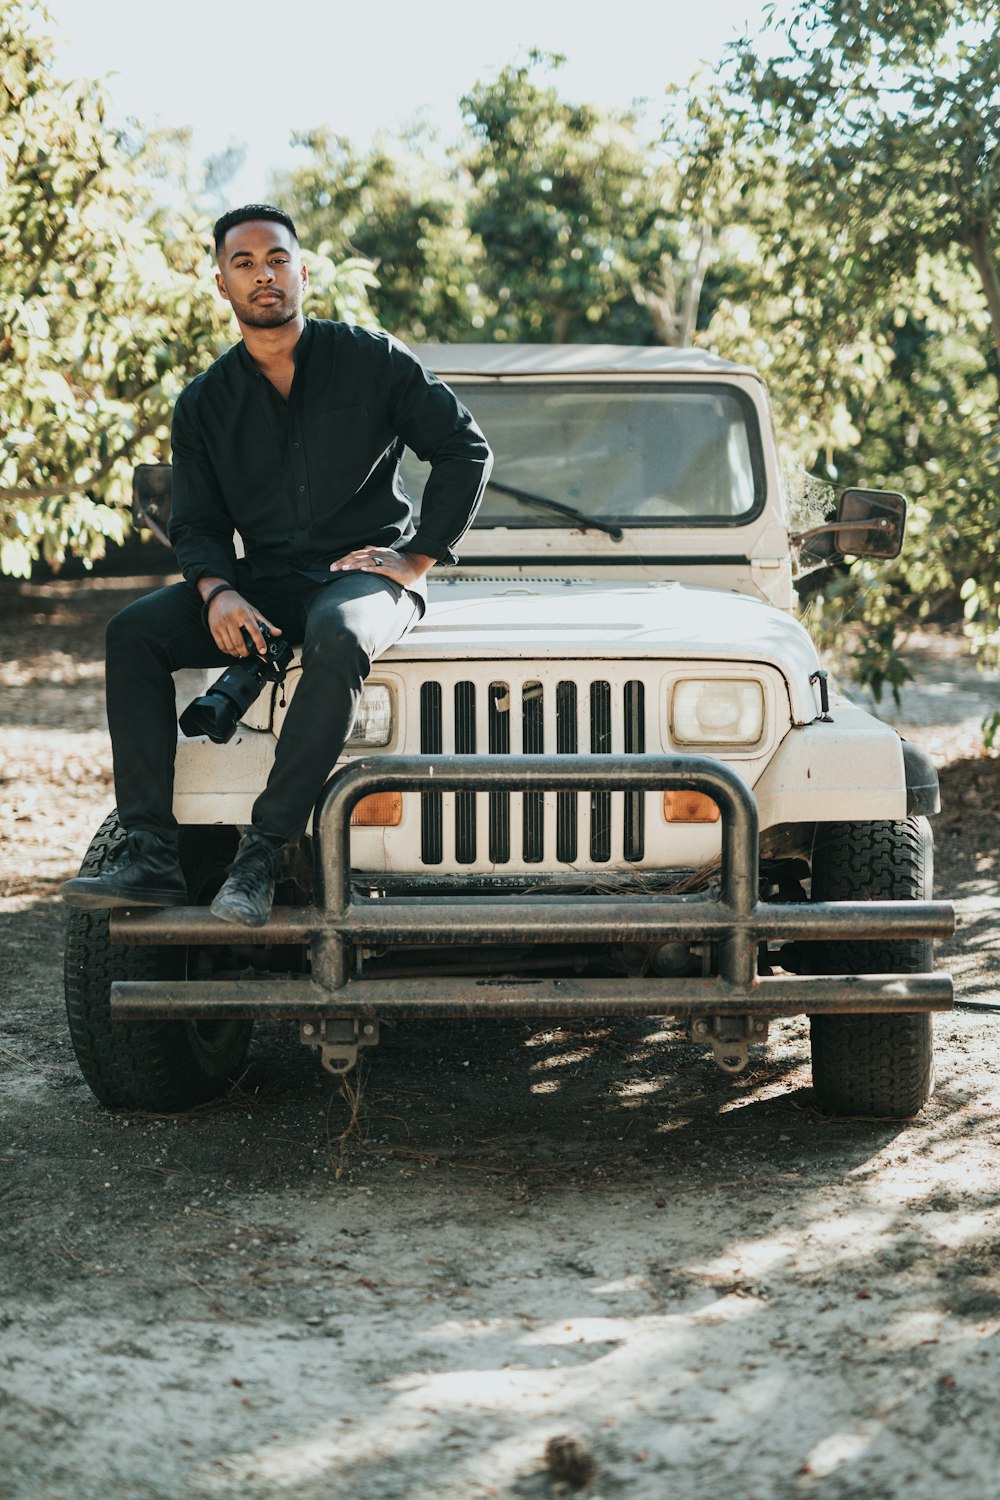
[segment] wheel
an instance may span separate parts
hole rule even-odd
[[[930,1094],[933,1082],[932,1026],[930,1013],[868,1014],[811,1016],[811,1047],[814,1090],[822,1112],[838,1116],[909,1118],[918,1113]],[[817,831],[812,864],[812,897],[815,901],[928,899],[933,894],[933,847],[930,826],[924,818],[895,821],[822,825]],[[849,973],[926,972],[932,968],[932,944],[927,940],[892,941],[878,940],[806,945],[805,972]]]
[[[115,1021],[110,1016],[110,990],[113,982],[185,978],[192,951],[182,947],[127,947],[109,942],[108,911],[70,911],[65,953],[65,993],[70,1036],[83,1076],[100,1103],[108,1108],[172,1112],[190,1108],[221,1094],[242,1065],[252,1029],[252,1021]],[[231,849],[210,853],[203,838],[185,838],[182,830],[181,856],[193,900],[200,904],[217,890]],[[96,874],[111,860],[125,837],[114,813],[98,829],[81,867],[81,874]],[[222,829],[210,831],[216,842]]]

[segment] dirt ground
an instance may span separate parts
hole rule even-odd
[[[0,1497],[4,1500],[337,1500],[532,1500],[573,1493],[638,1500],[987,1499],[1000,1493],[1000,1177],[999,991],[1000,760],[981,755],[977,724],[998,695],[944,638],[918,641],[919,680],[899,714],[940,763],[946,811],[937,822],[938,893],[957,901],[961,933],[939,956],[955,972],[962,1008],[936,1021],[938,1089],[920,1119],[907,1123],[826,1121],[812,1107],[805,1023],[782,1022],[746,1076],[725,1078],[702,1052],[652,1022],[560,1026],[427,1024],[388,1033],[352,1098],[280,1027],[260,1027],[241,1086],[219,1106],[179,1118],[105,1113],[77,1071],[64,1023],[60,975],[64,910],[55,895],[112,802],[103,719],[100,624],[142,581],[100,579],[0,588],[4,651],[0,669],[0,959],[2,963],[0,1155]],[[548,1443],[563,1434],[579,1444],[563,1462]]]

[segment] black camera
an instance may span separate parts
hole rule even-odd
[[[283,638],[274,639],[264,625],[259,626],[265,642],[265,655],[260,655],[246,627],[240,627],[250,653],[246,658],[240,658],[211,685],[205,694],[195,699],[182,713],[179,720],[181,730],[186,737],[206,736],[215,743],[226,743],[234,736],[238,721],[268,683],[281,683],[293,658],[293,649]]]

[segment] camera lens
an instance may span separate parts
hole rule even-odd
[[[266,656],[259,655],[247,629],[241,628],[250,654],[226,669],[204,694],[194,700],[181,714],[179,722],[182,733],[188,737],[206,736],[215,743],[227,743],[234,735],[240,719],[257,698],[267,682],[281,682],[293,656],[293,649],[285,640],[272,638],[266,627],[260,626],[266,648]]]
[[[186,737],[206,737],[216,743],[226,743],[234,735],[238,717],[229,702],[221,697],[205,695],[193,701],[184,711],[179,720],[181,730]]]

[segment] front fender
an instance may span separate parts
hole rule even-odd
[[[903,743],[896,731],[846,699],[836,697],[831,700],[831,722],[816,721],[789,729],[754,787],[762,829],[788,823],[896,820],[921,809],[909,807]]]

